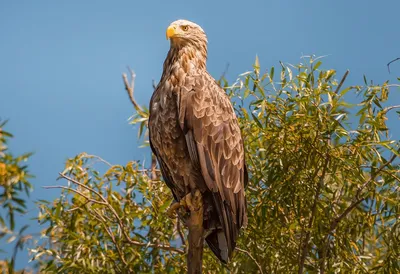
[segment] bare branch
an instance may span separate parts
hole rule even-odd
[[[168,245],[156,244],[150,242],[148,243],[144,243],[136,241],[134,241],[129,238],[126,238],[129,243],[136,246],[145,247],[156,248],[165,250],[181,254],[185,254],[185,252],[181,249]],[[125,237],[127,237],[126,234],[125,230],[123,230],[123,232],[125,235]]]
[[[92,201],[89,200],[87,201],[83,204],[79,206],[72,208],[68,210],[65,211],[68,213],[78,210],[79,209],[80,209],[85,206]]]
[[[131,81],[130,84],[127,76],[124,72],[122,75],[126,91],[127,91],[129,98],[134,107],[136,111],[141,112],[143,112],[143,110],[139,104],[136,101],[134,97],[134,83],[136,75],[132,69],[128,67],[129,72],[130,72]]]
[[[345,81],[349,73],[349,70],[347,70],[343,77],[342,78],[342,79],[336,89],[335,92],[337,94]]]
[[[236,247],[235,249],[238,251],[243,253],[247,255],[257,266],[259,270],[259,272],[261,274],[263,274],[263,270],[261,266],[257,261],[252,255],[249,251]]]
[[[62,186],[43,186],[43,188],[48,189],[53,189],[57,188],[59,189],[63,189],[74,192],[83,197],[89,201],[93,203],[98,204],[106,205],[106,203],[96,200],[90,198],[85,195],[81,192],[77,190],[68,187]]]
[[[59,175],[65,179],[66,179],[71,182],[84,188],[95,194],[99,197],[100,197],[103,202],[105,202],[101,204],[106,204],[108,203],[106,199],[98,192],[91,188],[73,179],[59,172]],[[99,204],[99,201],[98,202]]]
[[[387,64],[388,70],[389,74],[390,72],[390,64],[399,60],[400,60],[400,57],[397,58],[391,61]]]
[[[94,158],[103,163],[109,166],[110,167],[112,167],[112,164],[111,164],[107,161],[100,157],[96,155],[85,154],[87,155],[84,155],[88,158]]]
[[[218,81],[219,85],[221,85],[221,82],[225,77],[228,71],[230,65],[231,64],[227,63],[223,72],[220,77]]]
[[[385,108],[386,113],[390,111],[391,110],[400,108],[400,105],[396,105],[392,106]]]

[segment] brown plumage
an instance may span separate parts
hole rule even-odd
[[[243,141],[237,119],[229,98],[223,90],[206,70],[207,48],[207,38],[202,28],[191,22],[184,20],[179,20],[172,23],[167,30],[167,36],[171,41],[171,46],[165,62],[162,77],[151,99],[149,124],[150,142],[152,150],[158,160],[164,180],[173,193],[175,199],[179,201],[187,194],[198,188],[202,193],[204,208],[204,220],[203,225],[206,232],[206,240],[210,248],[220,260],[226,263],[230,258],[235,247],[240,228],[247,224],[246,200],[244,190],[247,180],[247,174],[244,158]]]

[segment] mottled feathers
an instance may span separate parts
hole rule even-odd
[[[204,227],[206,231],[206,240],[210,248],[221,261],[226,262],[230,258],[235,247],[240,228],[247,224],[246,202],[244,188],[247,183],[247,173],[244,160],[244,152],[243,141],[237,119],[228,96],[206,70],[207,46],[207,39],[203,30],[197,25],[191,22],[183,20],[179,20],[172,23],[167,31],[167,38],[171,38],[171,47],[164,64],[163,74],[150,102],[150,110],[149,127],[151,148],[158,160],[164,179],[178,201],[193,189],[198,189],[202,192],[204,207]]]

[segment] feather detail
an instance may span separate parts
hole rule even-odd
[[[206,70],[207,50],[207,39],[202,29],[194,23],[189,22],[191,29],[185,36],[171,41],[171,47],[164,64],[162,77],[150,101],[149,134],[150,145],[153,152],[157,157],[164,180],[173,193],[174,198],[178,201],[188,193],[193,185],[202,192],[204,207],[204,227],[207,232],[206,241],[213,252],[222,262],[227,263],[232,255],[240,229],[247,224],[247,214],[245,192],[248,178],[244,159],[244,146],[238,122],[229,98],[224,91],[209,74]]]

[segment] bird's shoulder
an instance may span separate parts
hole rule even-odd
[[[189,77],[185,82],[185,86],[181,92],[181,97],[190,97],[190,102],[193,106],[194,115],[199,118],[204,116],[205,112],[209,111],[208,112],[208,116],[212,114],[218,116],[225,114],[234,114],[233,108],[229,97],[224,90],[217,82],[208,72],[205,72],[200,74]]]
[[[181,98],[180,117],[182,128],[193,130],[195,139],[198,143],[208,147],[221,146],[221,151],[225,152],[217,156],[222,157],[226,159],[232,158],[234,165],[241,165],[243,153],[243,142],[241,134],[240,126],[229,97],[213,78],[208,74],[199,75],[194,82],[196,83],[190,92],[186,92]]]

